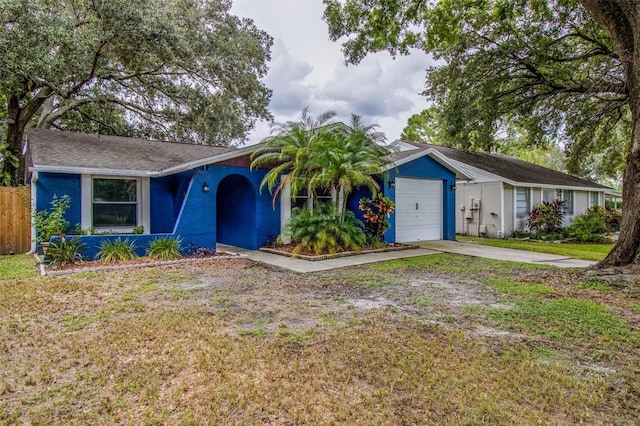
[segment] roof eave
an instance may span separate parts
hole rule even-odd
[[[235,150],[223,153],[197,160],[181,164],[164,169],[155,172],[156,176],[160,177],[187,171],[195,168],[202,167],[207,165],[229,160],[246,155],[252,152],[256,149],[256,145],[252,145]]]
[[[148,177],[156,175],[155,171],[132,170],[112,169],[106,168],[74,167],[38,165],[35,165],[29,168],[29,172],[44,172],[57,173],[80,174],[89,174],[96,175],[115,176],[142,177]]]
[[[465,180],[470,181],[474,179],[464,168],[456,164],[450,159],[443,154],[432,148],[424,150],[419,150],[414,154],[401,159],[386,166],[382,171],[387,171],[391,169],[408,163],[424,156],[428,156],[446,168],[454,172],[456,176],[456,180]]]

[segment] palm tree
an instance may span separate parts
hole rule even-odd
[[[312,177],[322,172],[322,167],[318,153],[329,137],[334,124],[332,120],[336,114],[332,111],[327,111],[321,114],[314,120],[308,113],[308,107],[303,110],[299,121],[295,122],[275,123],[271,126],[271,135],[263,140],[251,156],[252,161],[251,168],[266,166],[272,167],[263,178],[260,186],[260,190],[267,186],[273,194],[273,204],[286,184],[290,184],[291,194],[294,196],[306,191],[309,198],[307,205],[312,210],[317,187]]]
[[[352,115],[351,124],[331,127],[331,138],[325,139],[326,143],[319,155],[318,161],[322,166],[322,172],[312,177],[312,186],[330,188],[338,193],[337,207],[343,218],[348,196],[355,187],[366,186],[375,194],[380,188],[374,176],[380,173],[389,162],[388,158],[389,150],[381,144],[385,139],[384,133],[376,131],[377,125],[365,125],[360,116]]]

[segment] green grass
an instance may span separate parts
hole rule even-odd
[[[38,276],[38,271],[36,267],[36,262],[33,256],[24,254],[26,255],[20,255],[0,256],[0,280],[18,279],[29,278]]]
[[[545,265],[532,264],[472,257],[462,255],[448,254],[435,254],[437,255],[420,256],[375,263],[368,266],[372,271],[390,273],[396,275],[405,271],[421,271],[427,273],[435,273],[458,274],[468,276],[476,276],[479,274],[497,274],[512,275],[516,271],[538,270],[551,269],[552,267]]]
[[[538,284],[522,283],[514,282],[506,278],[491,277],[486,280],[487,284],[506,294],[529,295],[538,295],[555,294],[556,292],[554,289],[546,285],[537,283]]]
[[[544,242],[508,240],[471,237],[467,236],[457,236],[457,240],[463,242],[467,242],[490,246],[515,249],[566,256],[578,259],[593,261],[599,261],[603,260],[613,247],[613,244],[598,244],[580,243],[560,244]]]
[[[640,310],[638,300],[614,288],[610,292],[592,291],[602,284],[556,268],[531,268],[515,263],[448,255],[436,255],[306,275],[292,274],[243,260],[223,264],[173,267],[43,278],[37,276],[0,282],[0,424],[549,424],[634,424],[640,415],[637,331],[625,321]],[[508,311],[477,305],[437,313],[447,326],[431,324],[423,316],[435,308],[444,309],[439,296],[413,284],[446,279],[493,292],[508,301]],[[345,299],[382,297],[419,307],[420,315],[391,309],[362,310],[341,306]],[[625,357],[610,376],[579,373],[580,365],[597,364],[594,353]],[[473,336],[470,332],[478,325],[528,332],[525,340]],[[178,299],[171,290],[184,288]],[[594,348],[585,348],[582,342],[594,342]]]
[[[634,331],[607,308],[595,302],[570,298],[548,299],[532,297],[518,299],[516,309],[488,309],[488,316],[497,320],[511,329],[527,331],[559,340],[567,338],[574,340],[591,340],[593,344],[599,342],[606,343],[616,340],[640,342],[638,333]]]

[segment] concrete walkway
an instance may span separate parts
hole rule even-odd
[[[286,269],[301,273],[305,273],[335,269],[344,267],[377,262],[388,260],[428,255],[433,254],[438,254],[443,252],[422,248],[417,248],[385,252],[371,253],[367,253],[353,256],[349,256],[317,261],[313,261],[303,260],[256,250],[250,250],[221,244],[217,244],[217,250],[241,254],[252,260],[259,262],[276,266]]]
[[[597,262],[579,260],[562,256],[511,249],[499,248],[459,242],[441,240],[443,241],[430,241],[414,243],[418,248],[404,250],[363,254],[318,261],[310,261],[254,250],[250,250],[217,243],[218,250],[242,254],[252,260],[301,273],[305,273],[328,270],[357,265],[389,260],[444,253],[450,253],[501,260],[566,267],[585,268],[593,265]]]

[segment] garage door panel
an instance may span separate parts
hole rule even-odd
[[[437,180],[402,178],[396,178],[396,241],[404,242],[442,239],[442,180]]]

